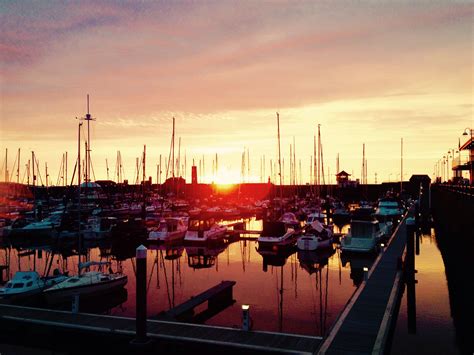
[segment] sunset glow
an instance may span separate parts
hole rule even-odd
[[[92,123],[92,162],[96,179],[107,179],[106,159],[109,166],[109,178],[113,179],[117,152],[121,152],[126,179],[133,180],[136,159],[147,144],[147,174],[156,182],[159,158],[168,159],[172,116],[176,117],[176,136],[181,138],[181,166],[186,161],[186,181],[190,180],[191,162],[204,161],[204,168],[198,173],[204,182],[230,183],[267,181],[277,160],[276,111],[280,111],[282,159],[284,163],[283,180],[289,182],[290,144],[296,143],[296,173],[302,184],[310,181],[310,164],[317,124],[321,123],[326,181],[334,180],[336,157],[340,155],[340,167],[360,179],[363,142],[366,146],[368,182],[400,180],[400,137],[404,138],[404,180],[414,173],[432,173],[434,164],[450,147],[455,148],[464,127],[473,127],[472,94],[472,27],[473,5],[468,3],[435,1],[425,2],[300,2],[280,3],[247,1],[239,2],[182,2],[173,5],[159,2],[84,2],[79,3],[40,2],[35,4],[4,2],[0,5],[1,117],[1,151],[9,150],[9,172],[13,171],[14,153],[22,148],[22,179],[27,158],[35,150],[43,173],[46,162],[51,183],[56,185],[63,152],[68,151],[71,166],[77,154],[77,119],[86,113],[86,94],[91,94],[91,113],[97,120]],[[216,177],[211,169],[216,153],[221,167]],[[249,157],[242,176],[242,153],[248,149]]]

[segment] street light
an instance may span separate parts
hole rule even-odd
[[[474,149],[472,145],[473,145],[473,134],[474,130],[468,127],[467,126],[464,130],[463,135],[468,136],[466,135],[470,135],[470,155],[469,159],[470,169],[470,184],[473,185],[474,183],[473,169],[474,157]],[[470,133],[467,133],[468,129]]]

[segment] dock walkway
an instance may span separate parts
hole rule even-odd
[[[239,329],[156,320],[147,320],[147,334],[150,339],[156,341],[154,351],[159,350],[163,343],[196,349],[196,347],[209,349],[210,353],[214,351],[225,351],[229,353],[263,353],[267,352],[289,354],[310,354],[315,352],[321,341],[320,337],[257,331],[244,331]],[[64,334],[72,333],[76,343],[90,343],[89,338],[91,334],[98,336],[105,343],[109,338],[108,342],[113,345],[115,340],[124,339],[132,340],[135,335],[135,319],[121,317],[78,313],[76,314],[70,312],[0,304],[0,329],[4,332],[25,332],[28,327],[30,335],[33,331],[49,329],[57,339],[63,339]]]
[[[334,325],[326,338],[322,343],[318,353],[327,354],[346,354],[350,353],[365,354],[384,354],[384,349],[402,280],[399,260],[404,251],[406,243],[406,216],[401,222],[393,233],[385,250],[376,260],[368,275],[367,281],[361,284]]]

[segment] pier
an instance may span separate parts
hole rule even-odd
[[[115,351],[134,350],[129,343],[135,336],[135,319],[101,315],[77,313],[36,308],[7,305],[0,305],[0,328],[2,336],[19,337],[19,341],[34,340],[36,346],[48,348],[54,347],[57,351],[96,352],[100,350]],[[169,321],[147,320],[147,335],[152,341],[147,348],[141,348],[140,352],[156,352],[166,346],[167,352],[180,353],[189,353],[198,347],[199,351],[237,353],[259,354],[263,353],[300,354],[311,354],[315,352],[321,341],[319,337],[269,332],[251,331],[244,331],[239,329],[174,322]],[[73,342],[75,349],[70,349]],[[39,338],[30,337],[35,334]]]
[[[330,354],[357,353],[362,354],[383,354],[390,331],[392,318],[396,309],[396,304],[399,298],[399,293],[403,283],[400,260],[406,245],[406,215],[392,235],[384,252],[379,255],[369,273],[366,281],[361,284],[347,304],[345,308],[319,349],[317,353]],[[414,215],[412,211],[407,215]]]
[[[198,323],[202,323],[218,313],[222,310],[235,303],[232,296],[233,286],[237,283],[234,281],[222,281],[221,283],[197,295],[192,297],[187,301],[159,315],[157,319],[167,320],[186,321],[190,321]],[[197,315],[196,316],[193,309],[206,302],[208,303],[208,308]]]

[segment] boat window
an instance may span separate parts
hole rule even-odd
[[[68,282],[71,283],[75,283],[79,281],[79,279],[77,278],[71,278],[73,279],[69,279]]]
[[[34,282],[30,281],[26,284],[27,287],[31,287],[33,283]]]
[[[12,284],[9,282],[8,282],[5,287],[6,288],[12,288]]]
[[[24,287],[24,283],[14,283],[13,286],[13,288],[22,288]]]
[[[373,235],[375,227],[373,224],[365,223],[354,223],[352,224],[351,225],[351,236],[354,238],[366,238],[368,239],[373,237]]]

